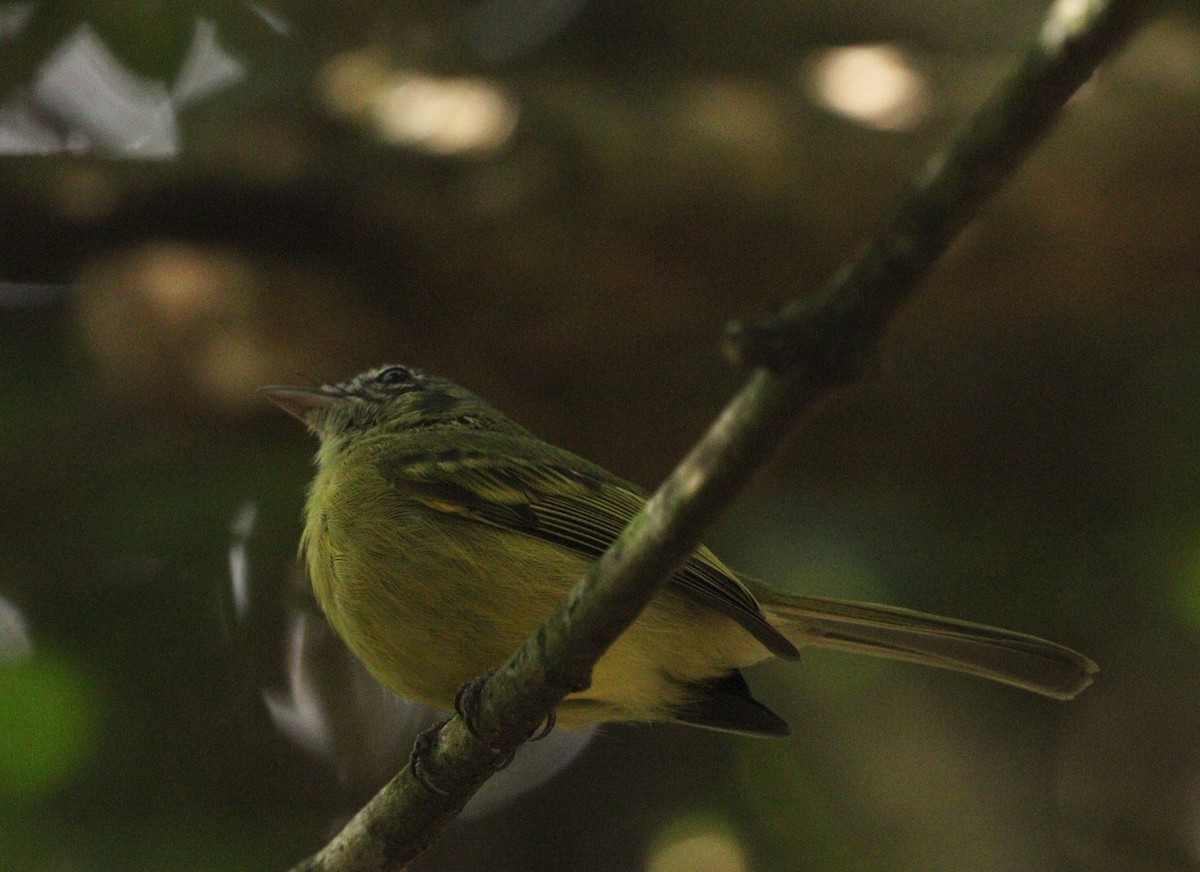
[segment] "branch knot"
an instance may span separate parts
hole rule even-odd
[[[851,382],[859,378],[863,370],[866,353],[862,335],[847,325],[847,314],[822,296],[792,302],[777,313],[729,322],[725,329],[723,349],[727,357],[739,366],[764,367],[777,375],[798,367],[803,369],[814,384],[831,387]]]

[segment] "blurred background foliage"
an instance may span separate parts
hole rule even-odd
[[[311,617],[292,563],[312,442],[253,393],[263,383],[331,381],[383,360],[412,362],[471,386],[541,434],[650,486],[666,472],[741,381],[715,350],[723,322],[814,290],[878,222],[890,199],[1034,35],[1045,5],[1020,1],[698,3],[501,0],[342,4],[77,0],[0,4],[0,812],[0,868],[18,870],[262,870],[283,868],[314,850],[403,757],[410,735]],[[709,540],[734,565],[802,591],[878,599],[1026,630],[1077,646],[1102,664],[1098,683],[1075,703],[1057,704],[957,676],[821,653],[751,671],[750,683],[794,725],[793,739],[770,743],[676,728],[606,727],[573,760],[518,757],[511,793],[457,824],[414,869],[881,870],[1171,870],[1200,868],[1200,137],[1200,20],[1185,6],[1154,22],[1073,101],[1057,130],[946,258],[892,328],[872,379],[832,396]]]

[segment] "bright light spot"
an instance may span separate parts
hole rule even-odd
[[[256,15],[273,30],[281,36],[287,37],[292,35],[293,27],[290,20],[256,2],[246,2],[243,4]]]
[[[1050,9],[1039,37],[1045,50],[1054,50],[1084,27],[1095,15],[1100,5],[1096,0],[1059,0]]]
[[[219,317],[226,303],[226,287],[221,280],[226,278],[200,253],[183,246],[165,244],[157,245],[145,252],[142,267],[143,293],[164,324],[174,330],[184,329],[203,320]]]
[[[321,674],[314,670],[311,662],[314,650],[320,650],[320,628],[314,626],[317,619],[304,613],[296,613],[290,618],[286,664],[288,686],[286,691],[270,688],[261,692],[270,717],[276,727],[298,745],[313,755],[328,759],[335,756],[326,703],[317,677]]]
[[[440,78],[416,74],[394,75],[379,92],[373,106],[373,117],[380,135],[387,141],[442,155],[488,152],[498,148],[509,138],[516,126],[517,108],[499,87],[483,79],[467,78]]]
[[[257,506],[253,501],[247,500],[240,506],[231,523],[232,542],[229,551],[229,570],[235,614],[240,618],[244,618],[249,612],[250,600],[250,573],[247,543],[253,531],[257,517]]]
[[[172,101],[178,105],[215,93],[243,80],[247,75],[243,64],[224,50],[219,43],[217,26],[208,19],[197,19],[195,34],[182,63],[171,93]]]
[[[33,654],[33,646],[25,616],[17,606],[0,595],[0,664],[11,661],[23,660]]]
[[[244,64],[221,47],[217,23],[200,17],[174,83],[145,78],[129,68],[108,48],[102,35],[85,22],[66,34],[33,72],[30,87],[17,89],[0,104],[0,154],[96,153],[142,159],[173,158],[183,146],[177,111],[189,102],[227,88],[247,78]],[[0,42],[21,34],[38,3],[0,4]]]
[[[929,88],[925,77],[913,68],[900,50],[888,45],[853,46],[828,50],[819,54],[807,71],[807,85],[814,99],[830,111],[875,128],[887,130],[904,130],[914,128],[926,114],[929,107]]]
[[[339,55],[326,65],[320,78],[319,95],[331,111],[358,123],[369,125],[386,142],[440,155],[484,154],[499,148],[508,140],[516,126],[518,113],[516,104],[498,85],[485,79],[465,77],[438,77],[410,71],[396,72],[390,67],[387,57],[377,52],[359,51]]]
[[[711,822],[688,821],[671,826],[653,849],[646,865],[647,872],[748,872],[750,864],[738,839],[723,828]]]
[[[79,144],[88,144],[107,154],[148,158],[168,158],[178,154],[180,141],[175,112],[165,86],[160,82],[143,79],[130,71],[112,54],[103,41],[87,24],[81,24],[55,50],[37,71],[32,84],[32,93],[37,102],[66,122],[84,139]]]

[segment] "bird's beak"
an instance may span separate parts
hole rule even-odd
[[[258,393],[262,394],[281,408],[307,425],[311,423],[308,416],[313,410],[329,408],[343,402],[344,398],[326,388],[311,388],[288,386],[266,386],[258,389]]]

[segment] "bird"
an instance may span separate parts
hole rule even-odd
[[[398,695],[449,712],[467,682],[500,666],[541,623],[644,506],[647,492],[582,457],[540,439],[466,388],[417,368],[392,363],[319,387],[268,386],[260,392],[303,423],[319,440],[299,551],[326,619],[377,680]],[[788,736],[788,723],[754,696],[741,670],[772,657],[796,659],[805,647],[830,648],[965,672],[1056,699],[1071,699],[1091,683],[1098,666],[1074,650],[1036,636],[894,606],[794,594],[732,570],[705,546],[699,546],[595,665],[590,686],[564,697],[554,716],[565,727],[607,722],[671,722],[754,736]]]

